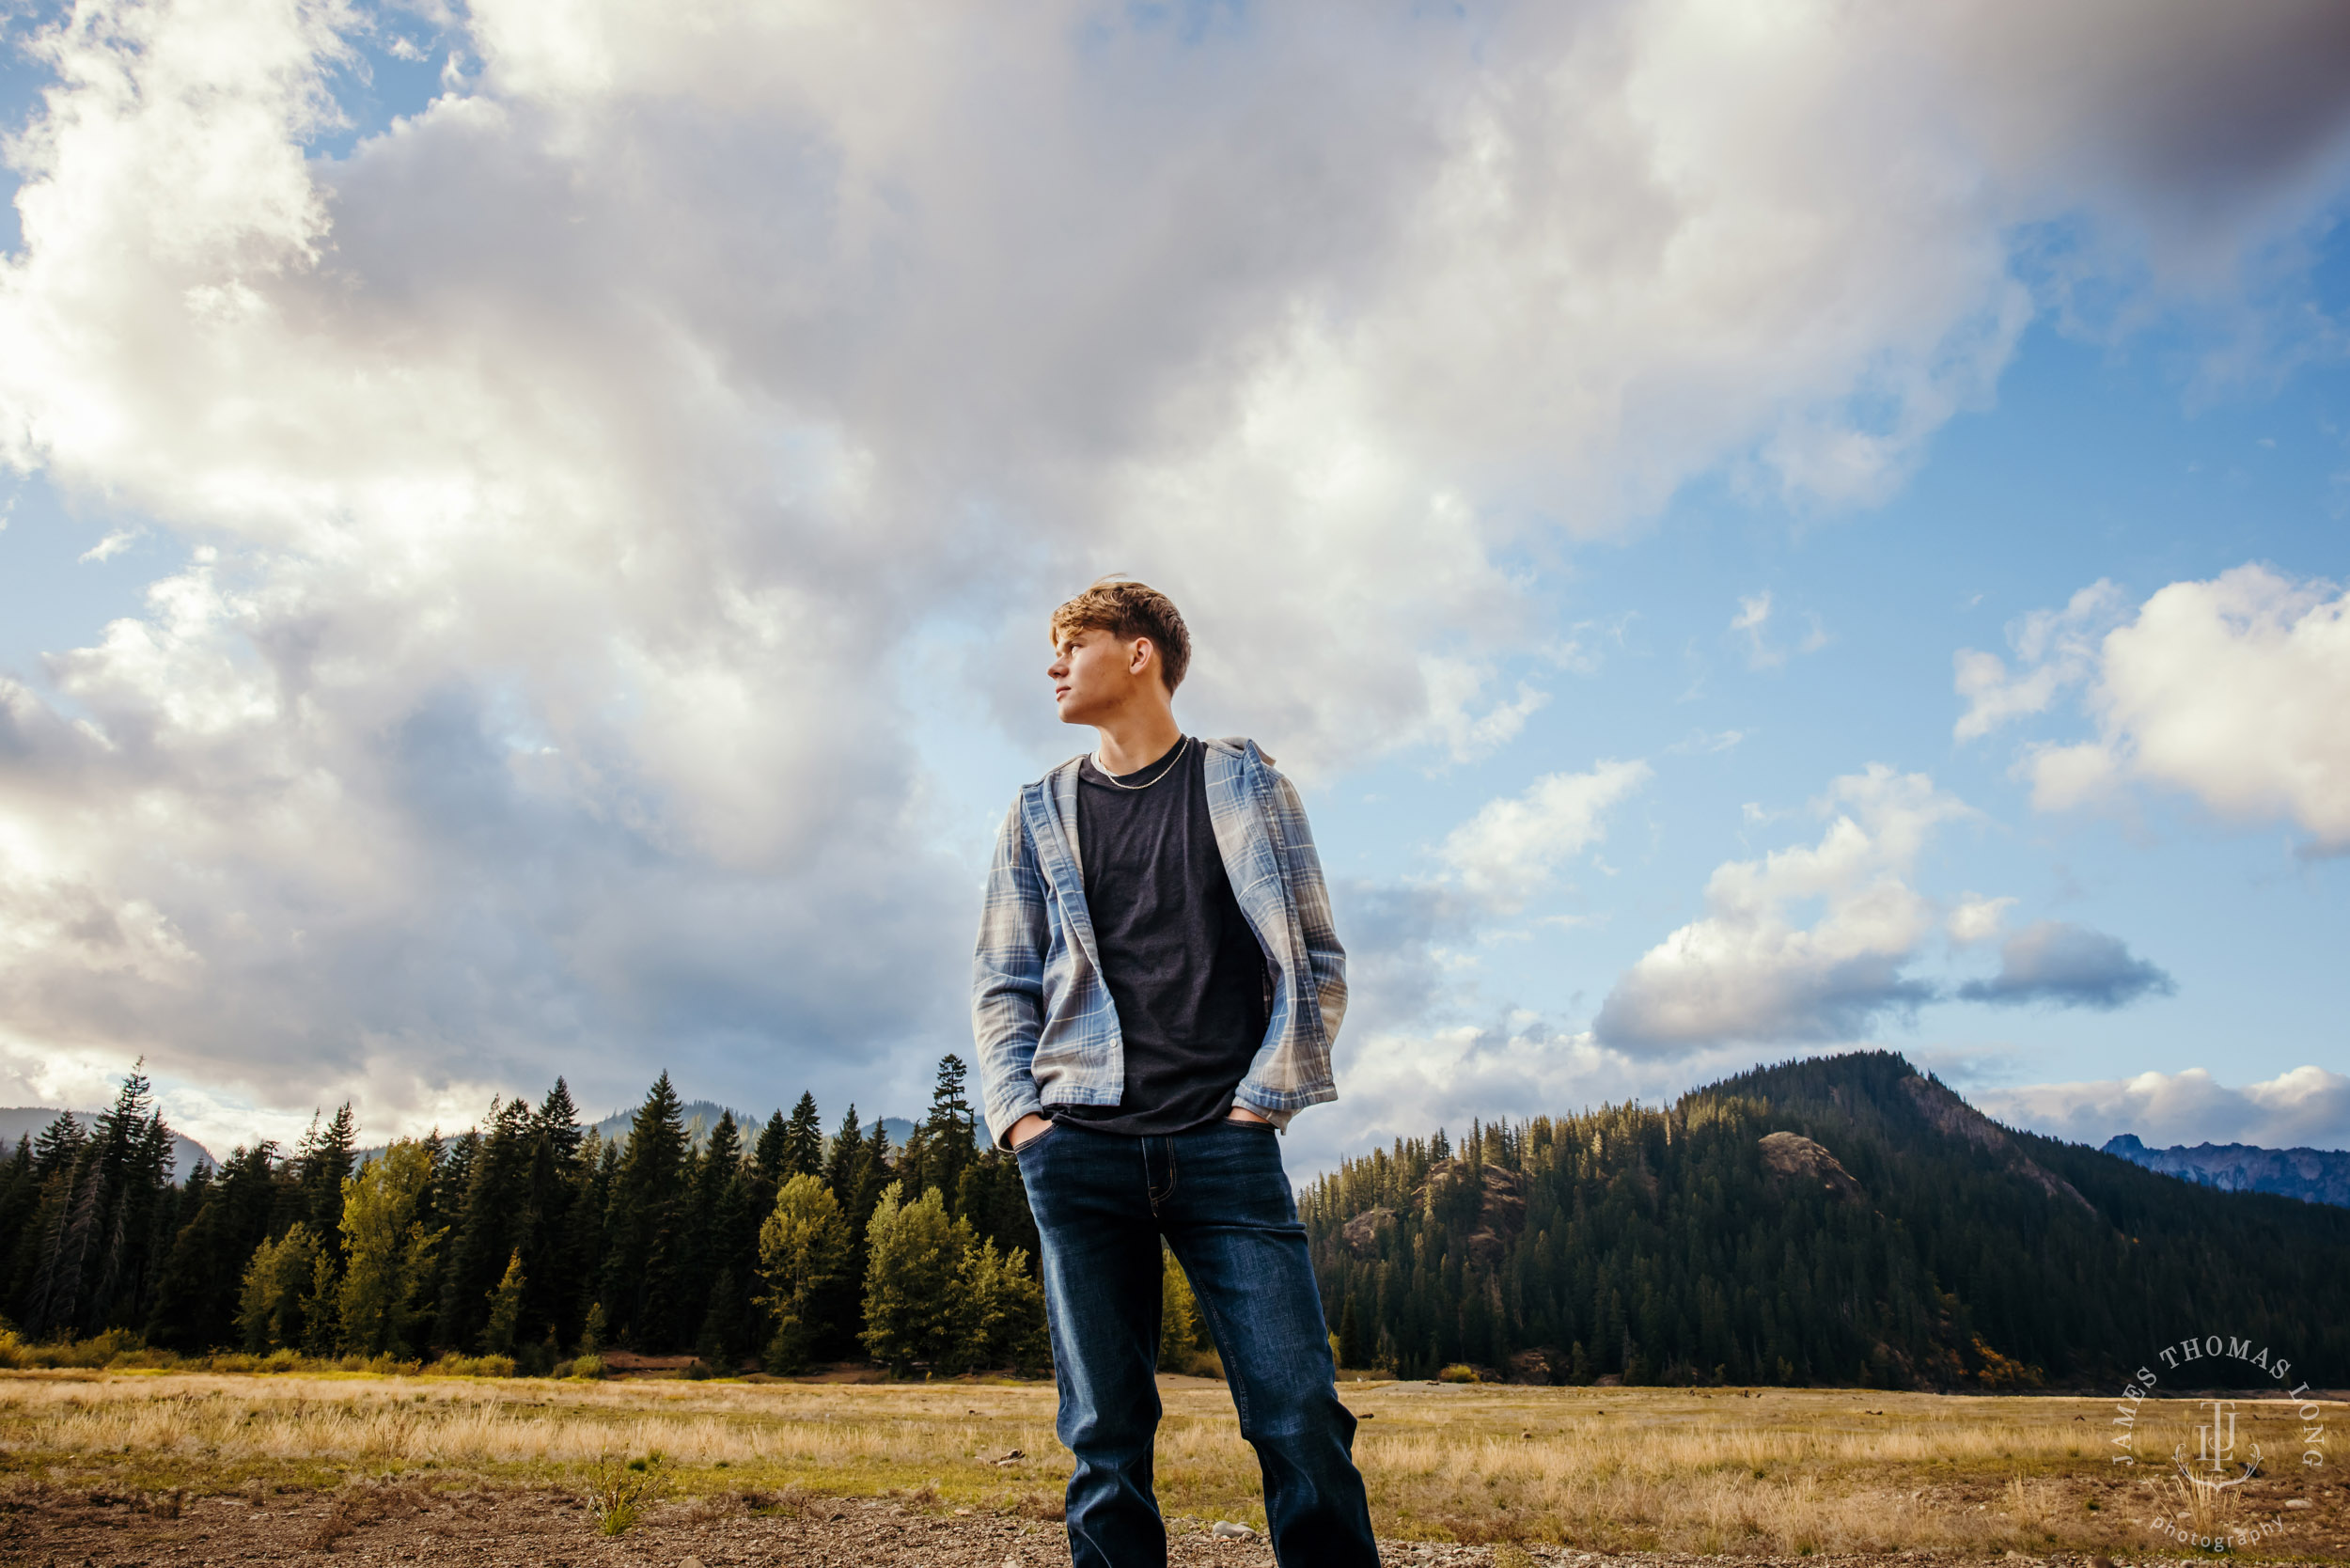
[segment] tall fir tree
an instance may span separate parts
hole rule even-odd
[[[752,1160],[759,1172],[768,1180],[779,1183],[791,1173],[785,1163],[791,1130],[781,1109],[773,1112],[762,1127],[753,1148]]]
[[[357,1127],[351,1104],[346,1100],[321,1127],[316,1118],[294,1152],[295,1179],[300,1192],[300,1215],[317,1240],[320,1248],[339,1270],[342,1259],[340,1226],[343,1184],[354,1171]]]
[[[712,1126],[694,1167],[682,1261],[682,1322],[696,1325],[696,1352],[713,1363],[740,1350],[744,1325],[736,1268],[743,1200],[741,1131],[729,1110],[722,1109],[717,1121]],[[721,1282],[728,1299],[720,1300]]]
[[[588,1281],[586,1261],[578,1246],[574,1215],[593,1179],[592,1155],[587,1152],[588,1134],[579,1123],[576,1107],[564,1078],[558,1077],[532,1117],[522,1249],[528,1264],[528,1290],[520,1310],[517,1332],[520,1342],[536,1345],[552,1337],[559,1346],[575,1341],[584,1315],[580,1299]]]
[[[471,1134],[465,1187],[450,1227],[440,1287],[435,1341],[453,1349],[472,1350],[484,1331],[492,1296],[506,1274],[509,1261],[526,1242],[532,1223],[528,1200],[536,1141],[534,1120],[528,1104],[519,1098],[492,1104],[485,1131]]]
[[[822,1175],[845,1213],[854,1207],[856,1194],[856,1164],[864,1144],[864,1129],[853,1102],[847,1108],[838,1130],[827,1145]]]
[[[817,1174],[823,1168],[824,1146],[818,1105],[812,1092],[805,1090],[794,1107],[788,1124],[779,1174],[785,1179],[793,1174]]]
[[[975,1119],[965,1092],[967,1068],[959,1056],[949,1053],[940,1060],[935,1077],[932,1101],[923,1125],[931,1145],[926,1168],[920,1175],[924,1184],[937,1186],[953,1212],[964,1174],[977,1156]]]
[[[682,1268],[687,1243],[689,1152],[681,1104],[665,1071],[635,1113],[611,1189],[602,1297],[615,1340],[642,1351],[666,1351],[681,1340],[687,1282]]]

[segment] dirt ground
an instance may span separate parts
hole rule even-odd
[[[598,1534],[581,1499],[557,1491],[429,1494],[414,1488],[381,1488],[362,1493],[193,1498],[174,1509],[173,1500],[55,1490],[21,1492],[0,1503],[0,1562],[36,1568],[164,1568],[225,1562],[466,1564],[470,1568],[1063,1568],[1071,1560],[1060,1524],[1002,1517],[935,1515],[873,1500],[809,1499],[794,1516],[704,1501],[663,1507],[618,1539]],[[1572,1568],[1645,1568],[1712,1561],[1771,1568],[1778,1559],[1601,1556],[1568,1549],[1400,1544],[1384,1548],[1384,1561],[1403,1568],[1507,1568],[1534,1561]],[[1262,1539],[1217,1539],[1203,1521],[1182,1521],[1170,1534],[1172,1564],[1251,1568],[1274,1562]],[[1896,1560],[1815,1556],[1785,1560],[1807,1568],[1857,1568],[1863,1563],[1918,1568],[1966,1560],[1907,1552]],[[2007,1558],[2002,1568],[2068,1564],[2112,1568],[2102,1560]]]

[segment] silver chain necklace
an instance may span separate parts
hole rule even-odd
[[[1098,748],[1092,759],[1097,771],[1106,782],[1120,789],[1136,792],[1149,789],[1164,778],[1181,758],[1189,740],[1188,736],[1179,737],[1178,746],[1170,749],[1167,762],[1155,776],[1141,784],[1126,784],[1109,771],[1103,761]]]

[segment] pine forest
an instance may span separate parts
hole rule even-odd
[[[6,1247],[5,1315],[24,1342],[93,1339],[188,1356],[222,1350],[397,1364],[438,1357],[484,1358],[484,1370],[533,1373],[596,1370],[606,1352],[695,1356],[690,1372],[798,1372],[818,1361],[870,1358],[900,1373],[1048,1366],[1033,1225],[1014,1161],[978,1147],[961,1059],[941,1062],[932,1106],[901,1148],[850,1106],[828,1137],[812,1094],[759,1126],[739,1126],[729,1112],[695,1138],[666,1073],[652,1086],[623,1137],[606,1140],[582,1125],[563,1080],[538,1104],[495,1103],[482,1123],[455,1136],[397,1140],[361,1162],[350,1106],[317,1121],[290,1152],[263,1141],[174,1180],[169,1132],[137,1073],[89,1126],[65,1114],[0,1164],[0,1247]]]
[[[1830,1385],[1991,1391],[2111,1386],[2163,1344],[2224,1328],[2311,1368],[2350,1366],[2350,1210],[2198,1186],[2085,1147],[2001,1128],[1896,1054],[1872,1051],[1758,1069],[1656,1106],[1625,1105],[1404,1139],[1341,1163],[1298,1193],[1340,1366],[1403,1377],[1557,1383]],[[170,1133],[137,1074],[88,1125],[67,1114],[0,1160],[0,1303],[16,1346],[86,1342],[146,1356],[239,1355],[588,1375],[619,1356],[686,1358],[686,1375],[800,1372],[831,1362],[872,1362],[900,1377],[1049,1368],[1034,1226],[1015,1160],[979,1143],[960,1058],[940,1062],[931,1107],[900,1147],[851,1105],[827,1135],[812,1094],[760,1124],[692,1127],[666,1073],[613,1139],[584,1126],[561,1079],[538,1104],[502,1102],[462,1134],[398,1140],[361,1160],[350,1107],[319,1119],[290,1152],[263,1142],[177,1176]],[[1217,1370],[1186,1283],[1170,1258],[1165,1273],[1161,1367]]]

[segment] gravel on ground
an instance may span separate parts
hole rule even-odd
[[[175,1494],[132,1496],[34,1486],[0,1498],[0,1562],[40,1568],[162,1568],[217,1563],[465,1564],[470,1568],[1066,1568],[1071,1560],[1061,1524],[1007,1516],[943,1513],[877,1499],[737,1497],[662,1504],[619,1536],[601,1534],[584,1498],[556,1489],[445,1492],[390,1484],[313,1492],[182,1498]],[[1393,1568],[1513,1568],[1532,1561],[1566,1568],[1647,1568],[1712,1562],[1745,1568],[1955,1568],[1966,1560],[1909,1552],[1893,1558],[1709,1559],[1679,1554],[1597,1554],[1565,1547],[1389,1543],[1382,1557]],[[1169,1563],[1194,1568],[1270,1568],[1274,1557],[1262,1537],[1218,1537],[1211,1521],[1182,1520],[1170,1531]],[[2001,1568],[2041,1564],[2110,1568],[2102,1560],[2007,1558]]]

